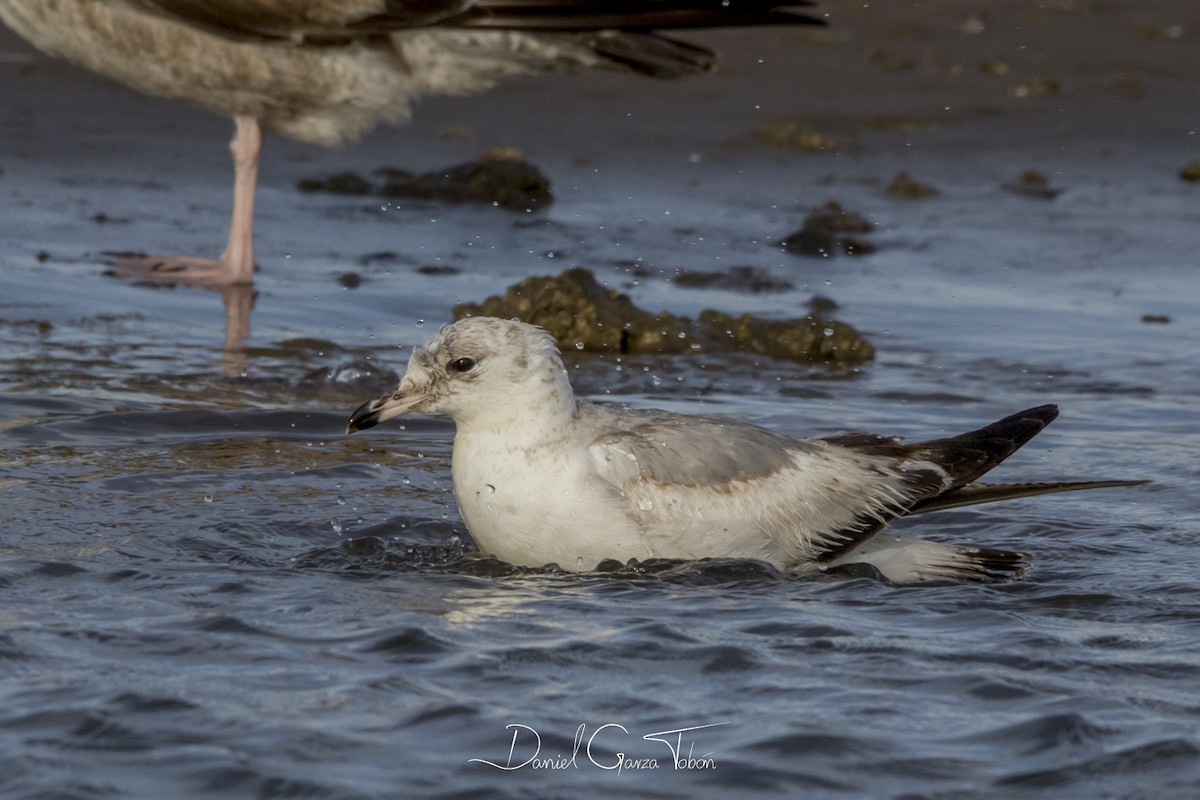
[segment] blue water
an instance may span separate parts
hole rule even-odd
[[[521,140],[555,181],[558,203],[532,218],[488,208],[402,207],[296,193],[297,177],[401,161],[407,141],[434,164],[474,148],[437,137],[453,105],[436,106],[407,133],[381,133],[359,149],[329,154],[270,139],[259,221],[260,273],[246,337],[226,342],[226,308],[252,299],[190,289],[147,289],[104,276],[103,249],[214,250],[225,218],[224,123],[53,70],[3,68],[38,87],[4,102],[0,145],[0,691],[0,796],[6,798],[271,797],[358,798],[593,797],[1192,798],[1200,781],[1200,586],[1195,567],[1200,525],[1197,194],[1168,170],[1195,149],[1163,132],[1150,145],[1076,138],[1073,148],[1043,150],[1026,118],[985,120],[926,134],[863,134],[861,152],[822,160],[676,127],[660,138],[640,119],[629,120],[629,147]],[[1058,402],[1063,416],[994,474],[998,480],[1147,478],[1151,485],[937,513],[899,524],[935,538],[1032,552],[1035,568],[1016,584],[894,586],[863,578],[798,580],[756,563],[654,564],[584,575],[514,568],[475,554],[450,492],[450,423],[417,417],[349,437],[341,434],[351,409],[387,388],[408,355],[463,300],[478,300],[527,275],[552,273],[583,264],[644,307],[692,315],[706,306],[778,317],[799,314],[814,292],[833,297],[879,349],[871,365],[841,373],[736,355],[619,358],[568,354],[577,392],[595,399],[744,418],[796,435],[863,429],[918,438],[960,432],[1036,403]],[[831,197],[874,218],[879,253],[859,259],[803,260],[771,245],[796,228],[807,210]],[[742,266],[765,268],[795,288],[762,294],[682,289],[671,281],[678,270]],[[1050,162],[1065,192],[1051,204],[1011,195],[999,187],[1034,159]],[[879,187],[899,162],[942,190],[932,201],[889,201]],[[56,109],[83,94],[104,97],[107,110],[74,138],[63,135]],[[465,106],[464,116],[539,101],[540,88],[523,85]],[[324,380],[327,371],[366,360],[380,372],[344,382]],[[603,105],[622,84],[598,77],[586,101]],[[355,290],[337,281],[348,270],[365,278]],[[438,277],[417,271],[428,264],[458,270]]]

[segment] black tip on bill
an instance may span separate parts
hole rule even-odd
[[[375,409],[376,401],[368,401],[356,409],[351,416],[347,424],[346,433],[349,434],[359,431],[371,428],[377,425],[379,421],[379,414]]]

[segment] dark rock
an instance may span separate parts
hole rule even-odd
[[[1011,192],[1036,199],[1052,200],[1063,190],[1051,187],[1045,175],[1035,170],[1025,170],[1014,181],[1004,184],[1003,188]]]
[[[431,276],[438,276],[455,275],[460,273],[461,269],[457,267],[446,265],[421,265],[415,270],[420,274]]]
[[[393,181],[401,183],[412,181],[421,175],[411,171],[396,167],[389,167],[385,166],[376,168],[373,172],[374,175],[387,181]]]
[[[840,204],[834,201],[829,201],[805,218],[803,228],[812,231],[822,231],[833,234],[844,233],[869,233],[873,228],[873,224],[861,214],[845,210]]]
[[[874,356],[873,347],[852,327],[844,323],[815,316],[784,320],[766,320],[747,315],[736,317],[713,310],[703,310],[700,315],[700,322],[705,328],[705,334],[715,341],[731,341],[735,350],[753,352],[779,359],[803,362],[825,362],[843,364],[863,363]]]
[[[112,217],[104,212],[97,212],[90,217],[91,221],[99,225],[114,224],[128,224],[132,221],[128,218],[118,218]]]
[[[554,335],[561,347],[600,351],[617,352],[681,352],[689,346],[687,338],[694,326],[689,322],[680,327],[680,320],[664,313],[655,315],[637,308],[626,295],[601,286],[589,270],[574,267],[557,276],[531,277],[508,288],[503,296],[490,297],[480,304],[466,303],[454,306],[455,319],[471,316],[513,317],[543,327]]]
[[[752,133],[756,139],[777,148],[807,152],[835,152],[839,147],[837,140],[827,133],[816,130],[809,124],[792,121],[776,121],[757,129]]]
[[[525,211],[549,205],[553,199],[548,178],[533,165],[508,151],[498,151],[469,162],[443,169],[419,174],[391,167],[381,167],[374,172],[384,182],[378,186],[355,172],[347,171],[328,178],[305,178],[297,183],[301,191],[360,196],[372,194],[392,198],[411,198],[453,203],[487,203],[512,210]]]
[[[368,253],[361,256],[357,259],[358,264],[362,266],[367,266],[378,263],[395,263],[400,261],[400,255],[393,251],[377,251],[379,252]]]
[[[456,203],[489,203],[512,210],[525,211],[549,205],[553,199],[548,178],[529,162],[519,158],[486,156],[479,160],[432,172],[416,175],[388,171],[386,181],[378,194],[387,197],[406,197]]]
[[[675,284],[685,288],[714,289],[754,293],[786,291],[794,287],[790,281],[773,277],[768,270],[750,266],[738,266],[731,268],[728,272],[712,271],[683,271],[672,279]]]
[[[828,257],[837,253],[839,245],[838,240],[833,234],[823,231],[801,229],[781,240],[780,244],[785,251],[799,255],[818,257]]]
[[[10,326],[15,329],[21,330],[26,329],[32,329],[38,335],[46,335],[53,331],[54,327],[53,323],[44,319],[9,319],[0,317],[0,326]]]
[[[895,198],[911,200],[926,199],[937,195],[938,191],[931,185],[911,178],[908,173],[902,171],[897,174],[886,188],[884,193]]]
[[[867,255],[875,252],[877,248],[874,244],[860,237],[848,237],[841,237],[840,243],[845,254],[849,256],[854,256]]]
[[[840,251],[848,255],[864,255],[875,251],[876,247],[860,237],[846,235],[868,233],[873,229],[872,223],[860,214],[843,209],[838,203],[831,201],[806,217],[802,228],[780,241],[780,245],[785,251],[799,255],[815,257],[830,257]]]
[[[319,192],[342,195],[365,195],[373,192],[373,186],[369,181],[352,171],[346,171],[324,179],[312,178],[301,179],[297,184],[300,191],[309,193]]]
[[[557,276],[532,277],[508,288],[503,296],[494,296],[480,303],[463,303],[454,308],[455,319],[471,316],[513,317],[543,327],[555,337],[561,348],[626,353],[661,353],[747,351],[787,360],[856,365],[873,358],[873,347],[851,326],[813,314],[799,319],[764,320],[745,315],[737,317],[711,310],[702,311],[698,322],[664,312],[654,314],[637,308],[628,296],[599,285],[590,271],[576,267]]]
[[[818,315],[831,313],[839,308],[839,304],[831,298],[821,295],[814,295],[808,302],[809,310],[814,314]]]

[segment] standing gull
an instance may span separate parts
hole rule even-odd
[[[457,424],[452,459],[453,485],[463,519],[481,551],[515,564],[589,570],[603,560],[722,557],[759,559],[799,573],[864,564],[894,582],[936,579],[983,581],[1017,578],[1027,566],[1027,554],[944,544],[880,533],[892,519],[909,514],[1063,491],[1142,484],[1139,480],[979,485],[976,481],[1043,429],[1059,413],[1053,404],[1029,409],[967,434],[911,444],[863,432],[799,440],[756,426],[725,419],[593,405],[576,401],[554,339],[542,329],[520,322],[478,316],[443,327],[431,341],[415,350],[397,390],[358,408],[347,423],[348,434],[410,411],[448,415]]]
[[[810,1],[730,0],[0,0],[0,20],[45,52],[65,58],[149,94],[181,100],[234,118],[236,130],[231,145],[235,170],[233,212],[226,248],[218,259],[155,256],[124,261],[121,269],[128,275],[214,286],[250,284],[254,273],[252,234],[254,193],[264,127],[303,142],[332,146],[357,138],[382,121],[393,122],[409,115],[411,101],[429,95],[461,95],[484,90],[507,77],[565,67],[607,67],[670,78],[711,68],[714,55],[707,49],[662,36],[657,30],[731,26],[820,24],[799,11]]]

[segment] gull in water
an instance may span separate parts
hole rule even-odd
[[[900,582],[936,579],[987,581],[1018,578],[1028,564],[1027,554],[901,537],[880,532],[892,519],[910,514],[1054,492],[1135,485],[1144,481],[981,484],[976,481],[1043,429],[1059,412],[1044,404],[959,436],[913,443],[862,432],[798,440],[764,428],[727,419],[595,405],[576,400],[554,338],[540,328],[513,320],[475,317],[442,328],[431,341],[415,349],[397,390],[358,408],[347,423],[348,434],[411,411],[449,416],[457,424],[452,459],[453,486],[463,519],[481,551],[513,564],[591,570],[602,560],[733,558],[758,559],[797,573],[853,567]]]
[[[235,169],[233,212],[226,248],[218,259],[155,256],[121,261],[120,271],[129,276],[214,286],[251,284],[254,270],[252,231],[255,186],[264,128],[310,143],[331,147],[359,137],[381,122],[394,122],[409,115],[411,102],[422,96],[462,95],[485,90],[504,78],[566,67],[603,67],[668,77],[709,70],[714,58],[710,50],[660,35],[659,30],[734,26],[821,24],[801,11],[810,1],[732,0],[0,0],[0,20],[41,50],[66,59],[148,94],[179,100],[234,118],[236,131],[231,145]]]

